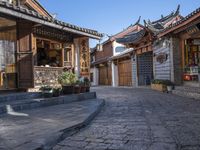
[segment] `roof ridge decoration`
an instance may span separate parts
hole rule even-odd
[[[180,5],[178,5],[176,11],[172,11],[169,15],[165,16],[161,15],[161,19],[159,19],[155,21],[151,22],[149,19],[148,21],[144,20],[144,23],[145,27],[146,27],[153,31],[155,35],[156,34],[157,34],[162,31],[173,23],[174,18],[178,17],[179,15],[180,17]]]
[[[158,35],[161,37],[162,34],[162,36],[168,33],[165,33],[170,30],[171,31],[173,31],[173,27],[174,28],[180,25],[188,20],[197,14],[200,13],[200,7],[194,10],[194,11],[190,13],[186,16],[181,18],[182,19],[176,22],[176,23],[169,26],[163,30],[161,32],[161,35]]]
[[[122,34],[123,32],[124,34],[125,33],[126,34],[122,35],[123,36],[122,37],[126,35],[129,34],[124,32],[126,32],[127,31],[132,29],[131,28],[137,27],[135,26],[139,26],[143,28],[144,28],[144,26],[140,24],[141,16],[139,16],[138,20],[133,24],[132,24],[125,29],[118,33],[117,33],[109,38],[108,40],[112,40],[111,41],[117,38],[120,38],[115,36],[118,36]],[[135,30],[136,30],[136,29],[135,28]],[[131,32],[132,32],[133,31],[131,31]]]
[[[133,24],[132,24],[125,29],[127,29],[136,25],[139,25],[140,24],[141,16],[139,16],[138,20]]]

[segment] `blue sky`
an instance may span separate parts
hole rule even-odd
[[[200,6],[200,0],[143,0],[139,1],[133,0],[39,0],[44,7],[51,13],[55,13],[58,15],[57,18],[66,22],[70,23],[84,27],[93,29],[97,30],[102,33],[107,33],[105,34],[111,35],[115,34],[127,27],[131,24],[135,23],[139,16],[143,17],[142,18],[142,23],[144,18],[145,19],[155,20],[160,18],[161,14],[168,15],[171,11],[176,10],[178,4],[182,5],[181,6],[181,14],[184,16],[191,12]],[[95,45],[95,41],[91,41],[91,46]]]

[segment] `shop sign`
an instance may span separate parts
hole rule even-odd
[[[164,53],[161,53],[156,56],[156,61],[160,63],[161,64],[167,61],[168,57],[168,54]]]
[[[194,39],[193,42],[194,45],[200,45],[200,39]]]

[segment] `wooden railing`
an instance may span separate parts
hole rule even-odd
[[[55,86],[58,85],[58,80],[57,80],[59,75],[63,72],[63,68],[61,67],[43,67],[35,66],[34,69],[34,81],[35,87],[41,87],[43,85],[48,85],[53,86],[51,85]]]

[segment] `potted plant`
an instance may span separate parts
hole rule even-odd
[[[52,97],[53,95],[53,91],[52,87],[45,85],[41,87],[40,90],[41,92],[42,90],[42,93],[43,97],[48,98]]]
[[[86,88],[86,92],[90,92],[90,81],[86,76],[84,79],[84,83]]]
[[[82,76],[80,79],[79,77],[80,89],[80,93],[85,93],[86,91],[86,87],[84,82],[84,78]]]
[[[54,88],[53,89],[53,97],[59,97],[61,93],[61,88],[60,87],[56,87]]]
[[[169,80],[164,81],[167,83],[165,83],[167,87],[167,92],[172,92],[173,88],[174,88],[174,84]]]
[[[76,75],[74,73],[68,72],[64,72],[58,77],[58,81],[62,86],[63,95],[64,94],[73,94],[74,92],[74,84],[76,83],[77,79]]]
[[[76,94],[80,94],[81,91],[80,82],[81,81],[77,80],[75,85],[74,88],[74,93]]]

